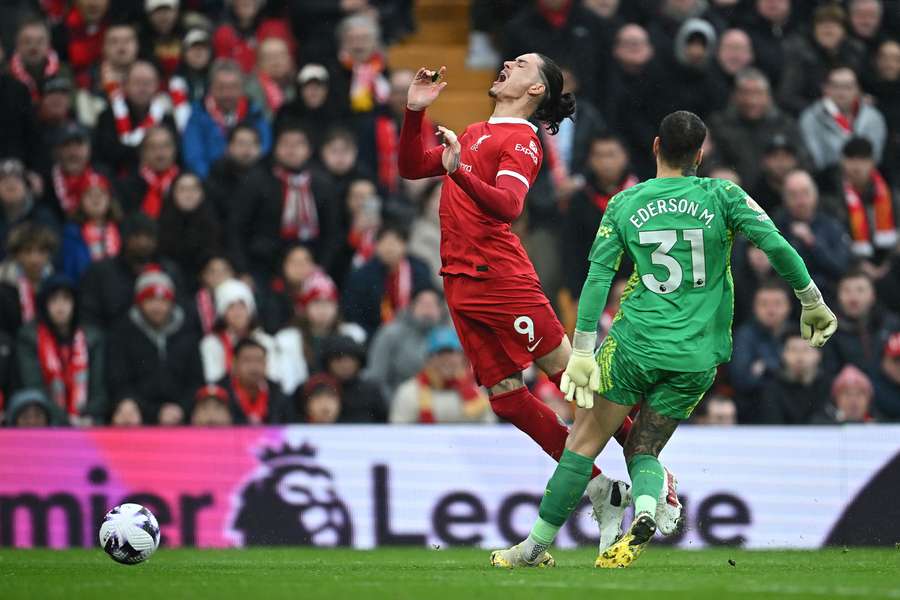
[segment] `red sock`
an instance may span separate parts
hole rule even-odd
[[[532,394],[525,386],[515,390],[494,396],[490,400],[493,411],[500,417],[506,420],[528,435],[549,455],[558,462],[564,450],[569,430],[560,420],[552,409]],[[592,478],[599,474],[600,470],[594,465],[592,474]]]
[[[614,437],[619,444],[624,447],[631,429],[633,422],[633,418],[640,408],[635,407],[632,411],[630,416],[626,417],[619,429],[615,432]],[[561,380],[564,370],[547,377],[559,388],[561,384]]]

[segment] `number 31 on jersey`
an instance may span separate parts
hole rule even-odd
[[[678,240],[679,230],[660,230],[656,231],[639,231],[639,245],[657,245],[650,255],[651,263],[666,268],[670,276],[664,281],[659,280],[655,275],[649,273],[642,276],[642,281],[649,290],[662,295],[674,292],[682,286],[683,274],[682,265],[673,257],[669,254]],[[703,229],[688,229],[680,231],[683,240],[689,242],[691,246],[691,271],[694,288],[703,288],[706,284],[706,271],[703,234]]]

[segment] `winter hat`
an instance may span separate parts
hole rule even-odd
[[[327,274],[320,272],[315,272],[304,282],[301,293],[299,297],[299,304],[304,308],[311,302],[317,300],[323,300],[338,301],[338,290],[336,285],[332,279]]]
[[[832,396],[834,397],[844,390],[850,388],[862,389],[867,396],[871,397],[873,394],[873,387],[868,377],[859,369],[849,364],[842,369],[833,383],[832,388]]]
[[[87,181],[83,188],[84,191],[94,187],[98,187],[103,189],[108,192],[111,190],[110,183],[107,177],[98,173],[93,172],[88,175]]]
[[[249,286],[242,281],[235,279],[228,279],[215,288],[215,298],[216,312],[218,317],[223,317],[229,306],[237,302],[244,302],[252,316],[256,314],[256,305],[253,293]]]
[[[309,398],[322,390],[328,390],[340,396],[340,383],[332,376],[326,373],[319,373],[311,376],[303,386],[302,390],[304,399],[308,400]]]
[[[208,384],[197,390],[194,399],[196,404],[208,398],[212,398],[220,402],[225,405],[229,405],[229,399],[228,392],[221,386],[214,384]]]
[[[333,359],[345,356],[349,356],[357,359],[362,367],[366,361],[366,351],[363,345],[350,337],[342,335],[334,335],[327,338],[323,341],[321,353],[322,357],[322,362],[327,365]]]
[[[900,357],[900,332],[895,332],[889,336],[884,348],[884,354],[889,358],[896,358]]]
[[[148,299],[153,298],[164,298],[174,302],[175,296],[175,287],[171,278],[157,266],[148,266],[138,278],[135,285],[135,303],[139,304]]]
[[[63,425],[67,424],[66,418],[59,407],[50,401],[46,394],[42,390],[34,388],[27,388],[14,393],[10,399],[7,409],[7,415],[6,422],[11,425],[15,423],[20,413],[29,406],[36,405],[45,411],[49,425]]]

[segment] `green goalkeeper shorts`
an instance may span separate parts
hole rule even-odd
[[[600,386],[598,392],[610,401],[620,405],[633,406],[645,400],[647,405],[660,414],[671,418],[681,420],[687,419],[704,395],[712,385],[716,374],[716,368],[698,372],[679,372],[649,367],[640,363],[637,358],[625,348],[620,346],[612,336],[607,336],[595,356],[600,367]]]

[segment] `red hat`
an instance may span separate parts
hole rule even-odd
[[[900,357],[900,332],[895,332],[889,336],[886,344],[884,348],[884,356],[891,358],[896,358]]]
[[[873,387],[868,377],[858,368],[848,363],[840,372],[834,381],[832,387],[832,396],[835,396],[843,390],[849,388],[861,389],[867,395],[871,397],[873,394]]]
[[[104,175],[91,171],[83,187],[82,193],[87,190],[94,187],[99,187],[107,191],[110,191],[110,184],[108,179]]]
[[[208,384],[198,389],[193,400],[197,403],[207,398],[213,398],[227,405],[229,402],[229,397],[227,391],[221,386],[214,384]]]
[[[151,298],[164,298],[174,302],[175,296],[175,287],[170,277],[157,266],[148,266],[137,280],[135,286],[135,303],[139,304],[144,301]]]
[[[300,306],[305,308],[310,302],[317,300],[323,300],[338,301],[338,289],[334,282],[328,275],[321,272],[315,272],[304,282],[301,293],[298,299]]]

